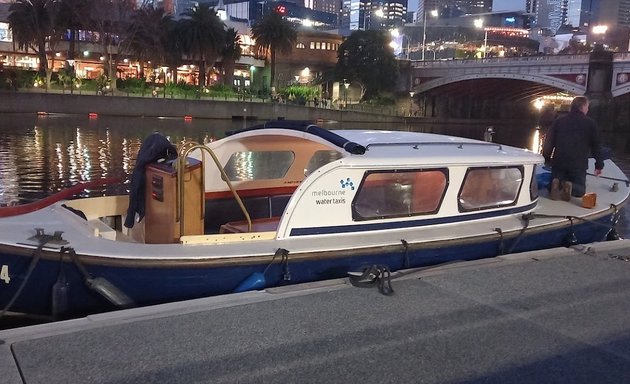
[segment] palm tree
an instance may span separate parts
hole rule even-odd
[[[228,28],[226,31],[226,37],[224,46],[221,53],[224,73],[223,82],[224,86],[233,87],[234,70],[235,64],[242,56],[242,50],[240,37],[234,28]]]
[[[165,12],[163,8],[154,8],[151,6],[145,6],[133,12],[127,31],[127,39],[126,43],[129,51],[137,56],[140,62],[140,77],[144,79],[144,61],[151,61],[154,68],[159,64],[165,61],[165,46],[164,42],[168,31],[168,26],[172,21],[172,17]]]
[[[48,67],[46,51],[46,46],[47,38],[53,34],[55,29],[52,16],[53,12],[52,8],[56,6],[55,0],[17,0],[9,6],[8,21],[19,48],[22,49],[32,49],[36,51],[39,59],[39,66],[38,71],[41,77],[46,76]]]
[[[76,49],[76,35],[79,30],[87,26],[87,21],[89,4],[87,0],[61,0],[59,15],[59,24],[62,29],[70,30],[67,60],[74,60]],[[71,69],[74,75],[74,68]]]
[[[116,79],[117,57],[124,53],[126,47],[122,44],[128,40],[125,38],[129,23],[131,14],[136,6],[135,0],[91,0],[90,7],[89,28],[99,34],[99,42],[104,59],[104,66],[105,74],[110,81],[112,89],[116,89]],[[113,55],[115,50],[118,55]]]
[[[260,52],[264,53],[266,57],[270,56],[271,72],[271,85],[274,86],[276,59],[277,52],[290,53],[297,39],[297,33],[293,24],[285,19],[279,14],[274,11],[270,11],[252,27],[252,35]]]
[[[220,19],[214,9],[207,4],[199,4],[188,11],[184,13],[185,18],[181,19],[183,36],[183,40],[187,43],[183,48],[193,59],[198,61],[199,65],[199,77],[198,84],[201,89],[206,83],[206,66],[214,64],[220,53],[225,41],[225,25]]]
[[[164,25],[165,34],[162,41],[165,55],[164,60],[169,67],[173,76],[173,82],[178,83],[177,74],[177,68],[182,64],[185,51],[186,42],[185,39],[186,34],[183,30],[183,25],[171,19]]]

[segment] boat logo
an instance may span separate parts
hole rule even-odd
[[[345,188],[347,187],[351,189],[349,190],[354,190],[355,188],[353,183],[350,178],[345,179],[347,180],[340,180],[341,188]]]

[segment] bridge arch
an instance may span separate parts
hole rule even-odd
[[[578,95],[583,95],[586,91],[586,78],[582,84],[580,84],[552,76],[537,74],[513,73],[481,74],[477,73],[457,75],[446,77],[433,78],[411,88],[417,95],[446,85],[469,80],[486,79],[509,79],[527,81],[540,84]],[[630,92],[629,86],[628,92]]]

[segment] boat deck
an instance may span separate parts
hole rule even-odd
[[[570,249],[562,248],[445,265],[393,275],[394,296],[382,296],[376,288],[354,288],[344,279],[251,292],[95,315],[70,321],[0,331],[0,383],[231,383],[560,383],[628,383],[630,373],[630,241],[624,240]]]

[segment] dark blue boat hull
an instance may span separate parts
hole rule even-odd
[[[184,261],[180,264],[168,264],[147,261],[146,266],[135,262],[128,265],[98,264],[88,256],[79,255],[91,277],[103,277],[132,300],[138,306],[143,306],[230,293],[252,274],[261,273],[269,266],[264,274],[267,287],[346,277],[349,271],[358,271],[367,266],[375,264],[386,265],[392,270],[434,265],[457,260],[469,260],[496,256],[501,254],[543,249],[567,245],[572,233],[580,244],[604,240],[612,225],[613,214],[592,221],[575,220],[573,225],[555,225],[544,230],[532,228],[504,239],[499,235],[467,240],[445,241],[419,245],[412,244],[377,248],[301,255],[289,253],[286,262],[277,257],[269,267],[272,254],[255,264],[247,264],[234,262],[222,264]],[[31,255],[16,255],[6,251],[0,253],[0,266],[7,265],[11,278],[8,284],[0,278],[0,311],[6,308],[11,299],[15,300],[9,309],[13,311],[40,315],[75,316],[120,309],[97,292],[87,287],[83,276],[67,255],[61,263],[60,257],[49,251],[38,260],[21,293],[16,298],[16,293],[27,274],[35,252],[31,250]],[[67,282],[61,289],[52,287],[61,280]],[[53,308],[53,295],[56,302],[65,304]]]

